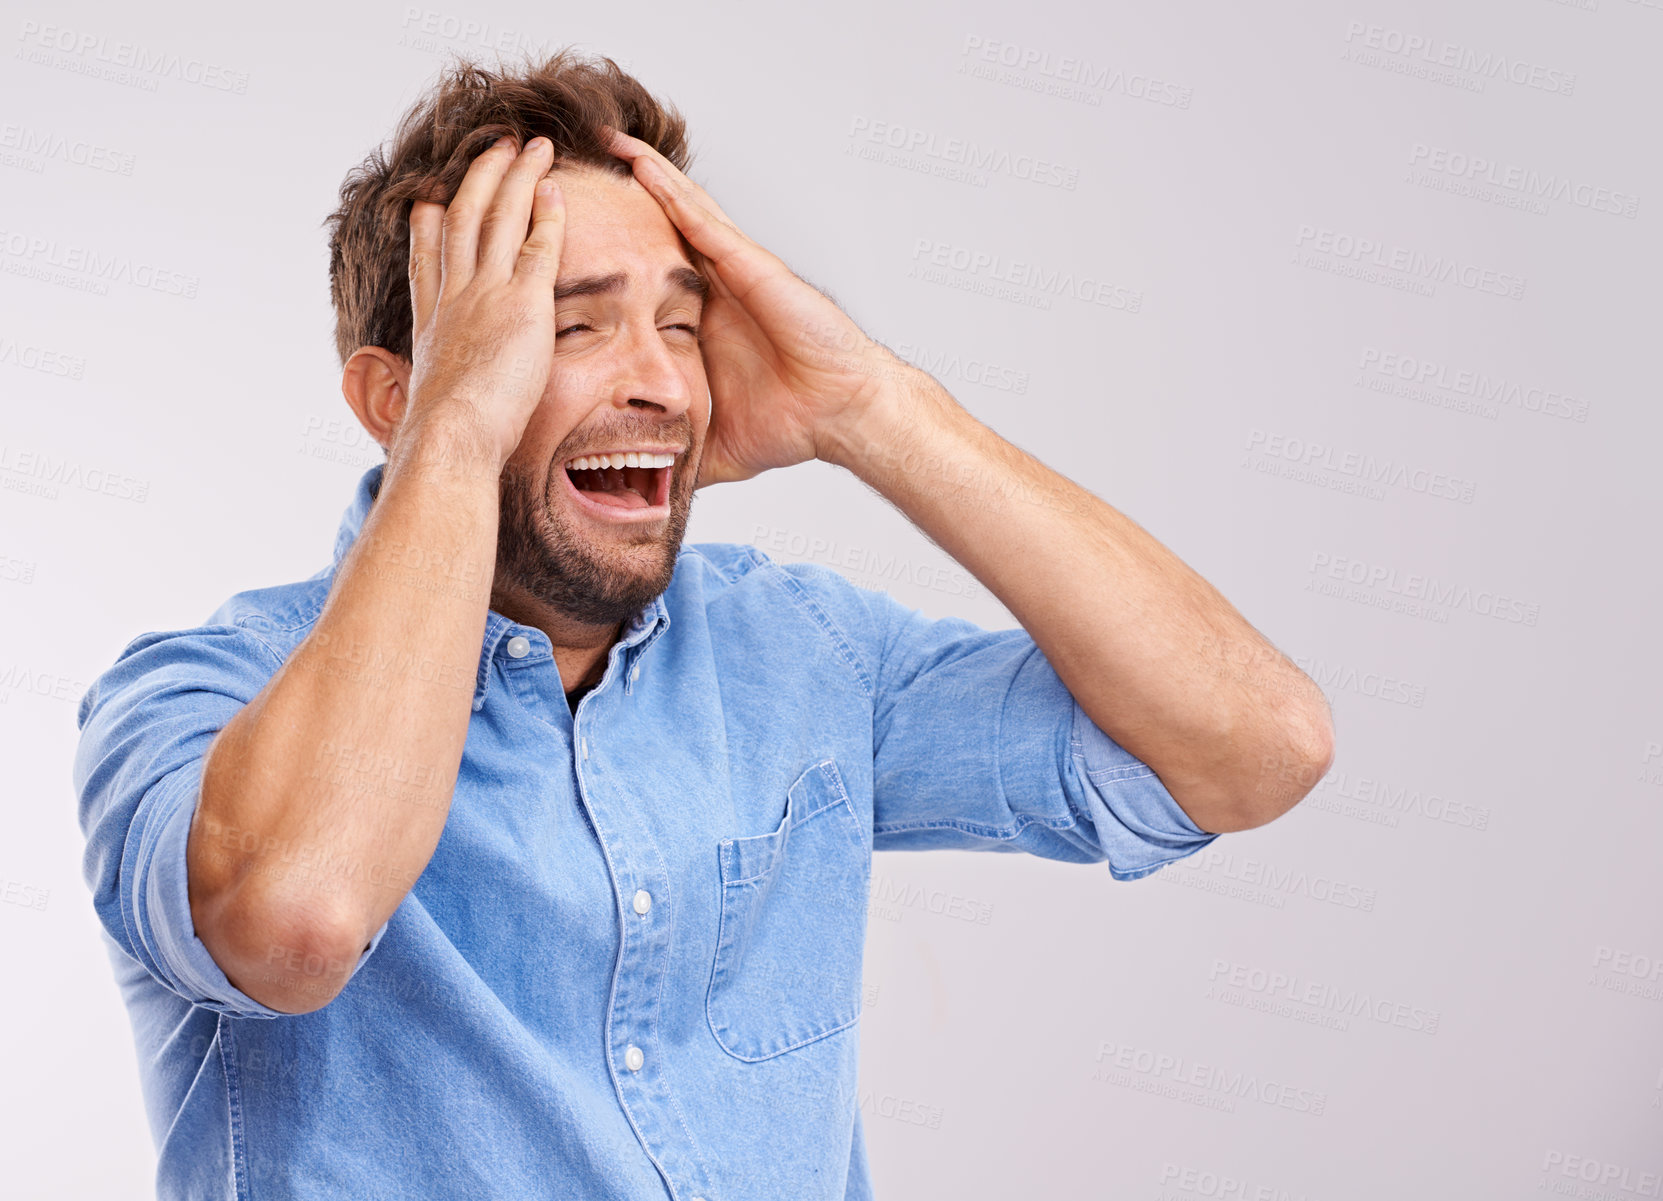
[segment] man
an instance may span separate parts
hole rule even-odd
[[[90,887],[134,1025],[164,1197],[827,1198],[871,1195],[855,1082],[869,858],[876,849],[973,848],[1107,864],[1115,879],[1136,879],[1228,832],[1273,821],[1319,779],[1333,753],[1321,694],[1216,592],[1130,520],[997,437],[741,232],[687,176],[683,121],[616,67],[563,54],[512,76],[458,66],[401,123],[392,148],[350,176],[333,220],[332,269],[346,401],[388,457],[362,479],[327,566],[309,580],[235,595],[200,628],[140,636],[83,698],[76,776]],[[959,618],[934,620],[818,566],[778,564],[748,545],[680,545],[694,490],[815,458],[843,466],[894,504],[1002,599],[1024,628],[989,632]]]

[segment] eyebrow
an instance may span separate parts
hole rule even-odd
[[[628,276],[620,271],[587,276],[559,284],[554,288],[553,297],[556,302],[577,296],[614,294],[627,288]],[[664,280],[678,289],[696,296],[702,304],[708,297],[710,290],[709,280],[688,265],[669,269]]]

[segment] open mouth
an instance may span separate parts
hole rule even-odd
[[[667,515],[671,476],[676,456],[673,452],[631,451],[581,456],[564,463],[564,473],[581,508],[593,515],[611,519],[646,520]]]

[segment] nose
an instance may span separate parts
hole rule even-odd
[[[610,402],[615,409],[646,408],[667,421],[679,418],[692,407],[698,390],[702,390],[702,357],[676,350],[670,339],[688,339],[692,335],[680,330],[663,331],[650,319],[634,324],[617,343],[613,377],[610,383]]]

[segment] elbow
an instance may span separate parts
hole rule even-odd
[[[277,861],[248,850],[237,826],[217,819],[210,788],[218,759],[211,754],[187,845],[187,869],[190,912],[197,936],[232,986],[264,1006],[288,1014],[309,1013],[326,1006],[347,983],[367,943],[366,915],[351,906],[347,891],[328,891],[322,883],[293,878]],[[260,853],[271,848],[274,839],[261,839]]]
[[[232,985],[259,1003],[285,1014],[311,1013],[328,1005],[348,982],[369,940],[357,915],[312,897],[305,903],[267,894],[264,889],[250,887],[246,885],[216,904],[204,905],[197,934]]]
[[[1326,699],[1319,696],[1314,702],[1286,708],[1265,737],[1260,752],[1250,769],[1241,829],[1265,825],[1287,812],[1312,791],[1331,769],[1335,756],[1335,737],[1331,711]]]
[[[1291,809],[1326,777],[1335,759],[1335,734],[1330,703],[1315,682],[1289,664],[1289,675],[1276,681],[1278,686],[1235,698],[1214,713],[1212,726],[1191,744],[1208,748],[1202,760],[1206,764],[1181,781],[1187,794],[1180,800],[1200,830],[1214,834],[1236,832],[1267,825]]]
[[[1197,828],[1210,835],[1239,832],[1270,824],[1311,791],[1329,771],[1334,758],[1334,733],[1328,703],[1322,698],[1315,703],[1285,706],[1269,721],[1259,714],[1247,719],[1238,715],[1199,743],[1213,748],[1204,768],[1185,774],[1163,774],[1163,781]]]

